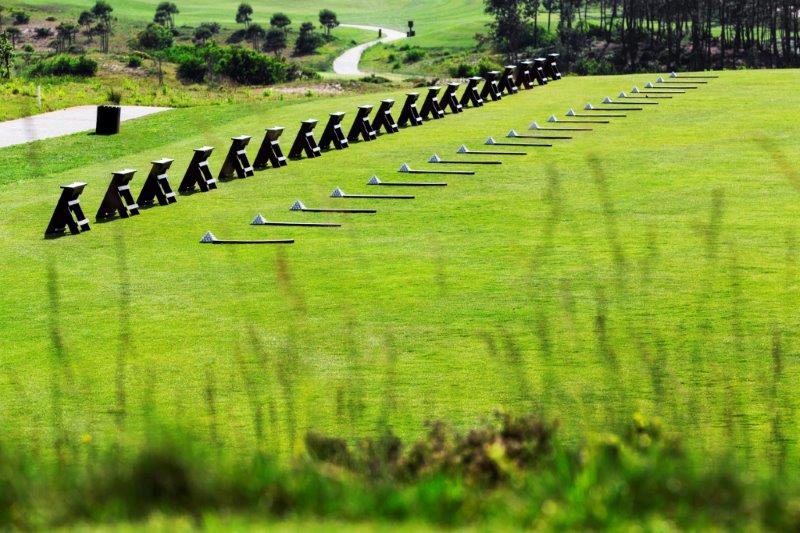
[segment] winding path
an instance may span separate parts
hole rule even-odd
[[[377,32],[382,29],[383,33],[383,37],[357,46],[347,50],[341,55],[334,60],[333,69],[336,74],[347,75],[360,75],[365,74],[358,67],[362,55],[365,50],[379,43],[387,43],[406,38],[406,33],[386,28],[376,26],[349,24],[340,24],[341,27],[355,28],[370,31]]]

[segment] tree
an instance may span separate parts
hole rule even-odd
[[[314,30],[314,25],[309,22],[304,22],[299,29],[299,34],[295,44],[295,54],[300,55],[313,54],[322,43],[322,39]]]
[[[106,0],[98,0],[92,8],[91,12],[95,17],[98,22],[95,28],[96,32],[101,36],[101,45],[103,53],[108,53],[109,49],[109,39],[112,32],[112,23],[113,19],[111,13],[113,12],[113,8]]]
[[[180,13],[178,8],[176,4],[172,2],[163,1],[158,4],[156,11],[156,18],[159,18],[159,13],[161,13],[160,17],[162,18],[166,17],[169,23],[170,28],[175,28],[175,21],[174,16]],[[159,20],[154,20],[154,22],[159,22]]]
[[[235,21],[240,24],[244,24],[247,29],[252,21],[253,8],[249,4],[245,3],[241,3],[238,8],[236,14]]]
[[[277,27],[273,27],[267,31],[264,40],[263,51],[272,53],[277,57],[283,50],[287,48],[287,36],[285,32]]]
[[[11,78],[11,65],[14,53],[14,48],[5,34],[0,34],[0,60],[5,70],[5,77]]]
[[[195,41],[201,45],[203,45],[210,39],[215,35],[219,33],[220,29],[221,29],[219,24],[215,22],[210,23],[206,22],[201,24],[194,30],[194,37]]]
[[[285,14],[281,12],[273,14],[270,20],[270,25],[275,28],[283,30],[285,34],[288,30],[288,28],[291,24],[291,19]]]
[[[82,11],[78,18],[78,25],[84,28],[84,35],[86,35],[89,42],[92,42],[93,33],[90,28],[95,21],[95,15],[90,11]]]
[[[162,55],[162,51],[173,45],[173,36],[172,31],[164,26],[154,22],[149,24],[145,30],[139,33],[137,40],[138,46],[142,49],[148,51],[156,64],[158,70],[159,84],[163,84]]]
[[[5,30],[6,34],[11,41],[12,47],[16,47],[18,41],[22,33],[20,29],[15,27],[10,27]]]
[[[259,24],[253,22],[246,30],[246,37],[251,43],[252,47],[254,51],[258,51],[260,48],[260,43],[265,38],[266,32],[263,27]]]
[[[75,35],[79,32],[78,28],[75,24],[63,22],[56,27],[57,46],[56,47],[58,52],[62,52],[68,50],[73,43]]]
[[[326,28],[326,35],[330,37],[330,30],[333,28],[338,26],[339,24],[336,13],[329,9],[322,9],[319,13],[319,21],[322,26]]]
[[[161,10],[157,10],[154,15],[153,22],[159,25],[166,27],[171,27],[171,18],[169,13],[165,11]]]

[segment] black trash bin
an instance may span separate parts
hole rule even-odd
[[[119,133],[121,121],[121,107],[113,105],[102,105],[97,107],[96,135],[114,135]]]

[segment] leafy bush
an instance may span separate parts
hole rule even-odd
[[[89,77],[95,75],[98,65],[96,61],[84,56],[77,57],[61,54],[40,61],[32,70],[32,74],[36,76],[55,75],[71,75]]]
[[[30,23],[30,16],[27,12],[21,11],[14,11],[11,16],[14,25],[22,25]]]
[[[456,65],[451,66],[449,70],[452,77],[456,77],[465,78],[477,75],[477,68],[473,65],[463,62]]]
[[[204,83],[207,72],[206,62],[201,57],[192,56],[184,59],[180,62],[177,71],[177,75],[179,79],[186,82],[199,83]]]
[[[295,55],[302,55],[313,54],[323,43],[323,39],[319,34],[315,32],[313,24],[305,22],[301,25],[298,37],[295,44]]]
[[[577,75],[608,75],[614,73],[614,65],[607,60],[582,57],[575,62],[572,69]]]
[[[426,52],[423,50],[418,48],[414,48],[407,51],[406,52],[403,59],[405,63],[413,63],[417,62],[421,60],[426,56]]]
[[[129,55],[127,62],[127,66],[130,68],[138,68],[142,66],[142,59],[140,56],[136,55],[131,55],[130,57]]]
[[[34,39],[43,39],[51,37],[53,35],[53,31],[47,27],[38,27],[34,29]]]
[[[502,66],[489,59],[484,57],[479,60],[477,67],[477,75],[484,76],[487,72],[494,71],[501,71],[503,70]]]
[[[220,72],[240,84],[255,85],[264,85],[282,82],[287,80],[287,69],[285,63],[271,57],[249,50],[237,47],[229,49],[222,58],[219,65]]]
[[[361,81],[365,83],[369,83],[380,84],[389,83],[390,81],[389,79],[379,76],[372,74],[371,75],[361,78],[360,82]]]

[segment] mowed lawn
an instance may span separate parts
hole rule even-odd
[[[383,25],[400,30],[407,28],[407,21],[413,20],[419,35],[417,42],[425,46],[472,46],[475,32],[484,31],[488,19],[481,0],[427,0],[423,2],[408,0],[390,2],[386,0],[326,1],[324,6],[310,2],[296,2],[281,0],[266,2],[250,2],[254,10],[253,20],[267,27],[272,13],[283,12],[290,16],[296,30],[303,21],[318,23],[318,12],[323,7],[336,11],[340,23]],[[176,17],[176,23],[194,25],[204,22],[214,21],[227,26],[235,26],[235,14],[240,0],[191,0],[177,3],[181,13]],[[159,0],[119,0],[110,2],[114,8],[114,15],[122,19],[137,21],[151,20]],[[12,2],[11,8],[29,6],[60,11],[66,8],[78,13],[94,4],[91,0],[60,0],[56,7],[51,0],[25,0],[25,2]]]
[[[0,296],[0,417],[8,438],[36,446],[53,441],[54,397],[63,409],[67,433],[76,439],[88,433],[100,445],[114,440],[119,391],[125,390],[126,431],[133,440],[151,420],[185,427],[205,440],[215,428],[224,445],[248,450],[257,442],[286,451],[308,429],[347,436],[371,434],[384,422],[404,436],[418,435],[427,419],[442,418],[466,427],[498,408],[541,411],[560,420],[565,435],[577,435],[640,411],[660,415],[702,447],[735,443],[747,454],[769,451],[778,414],[788,442],[796,440],[798,293],[800,99],[798,70],[725,72],[706,86],[556,144],[552,149],[530,148],[528,157],[505,157],[500,167],[479,167],[475,176],[410,176],[450,183],[443,189],[370,188],[365,183],[374,173],[385,181],[410,179],[396,170],[406,161],[414,168],[442,168],[424,163],[434,152],[451,159],[462,142],[477,150],[490,134],[499,140],[512,128],[523,133],[528,124],[645,83],[656,75],[572,78],[367,143],[221,185],[217,191],[180,197],[176,205],[152,208],[134,218],[93,225],[90,233],[53,240],[41,238],[62,184],[78,180],[89,183],[81,203],[92,221],[113,170],[140,169],[132,188],[138,194],[152,159],[174,157],[171,181],[176,189],[195,146],[216,146],[210,167],[218,172],[232,135],[253,135],[253,157],[265,127],[284,124],[286,153],[300,121],[346,110],[348,129],[357,104],[377,102],[376,96],[181,109],[125,124],[119,137],[82,135],[0,150],[0,270],[4,274]],[[292,246],[212,246],[197,243],[208,229],[221,239],[295,238]],[[272,220],[342,221],[342,229],[249,227],[257,212]],[[330,215],[289,212],[296,198],[310,206],[377,207],[377,215]],[[349,193],[416,193],[412,201],[345,200],[328,198],[337,185]],[[63,354],[54,351],[54,339],[63,343]]]

